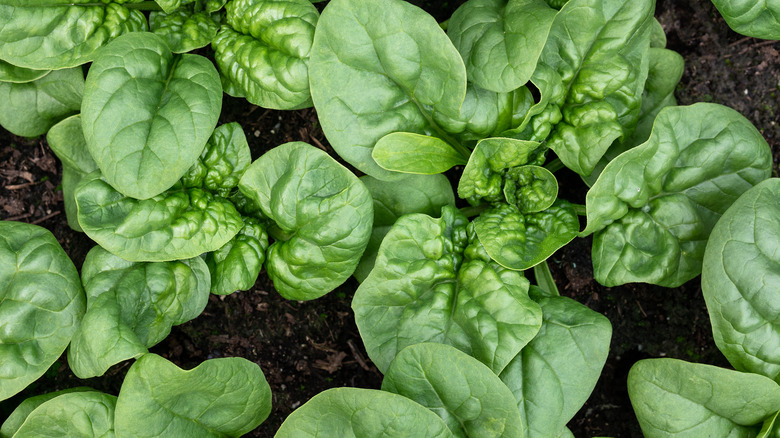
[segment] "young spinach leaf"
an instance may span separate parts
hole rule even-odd
[[[738,33],[756,38],[760,38],[774,40],[780,40],[780,3],[772,0],[760,1],[726,0],[711,0],[731,28]]]
[[[117,397],[92,390],[85,391],[61,392],[54,397],[45,401],[28,414],[25,420],[12,435],[15,438],[95,437],[113,437],[115,432],[115,420],[114,416]]]
[[[214,40],[220,27],[220,17],[200,9],[198,3],[191,3],[177,10],[166,13],[154,11],[150,13],[149,18],[150,31],[162,37],[166,42],[173,53],[183,53],[207,46]]]

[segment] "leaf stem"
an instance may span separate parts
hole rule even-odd
[[[440,28],[446,32],[448,30],[448,26],[450,19],[447,19],[440,23],[439,24]]]
[[[577,215],[582,216],[587,216],[587,210],[585,205],[571,203]]]
[[[469,218],[475,217],[477,216],[490,207],[488,204],[480,204],[482,205],[474,206],[464,207],[458,210],[464,215]]]
[[[554,296],[561,296],[552,276],[549,266],[546,260],[533,267],[535,279],[536,279],[537,286],[546,292]]]
[[[561,160],[558,158],[556,158],[544,166],[547,170],[553,173],[565,167]]]

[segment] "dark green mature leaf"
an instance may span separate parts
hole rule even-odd
[[[234,238],[221,248],[206,255],[206,260],[212,279],[211,292],[220,295],[229,294],[239,290],[248,290],[255,284],[266,258],[266,251],[269,245],[267,233],[263,224],[252,218],[244,218],[244,226]]]
[[[18,67],[7,62],[0,60],[0,82],[21,83],[30,82],[39,79],[48,74],[52,70],[35,70]]]
[[[62,393],[44,402],[32,411],[14,434],[13,438],[54,438],[69,437],[98,438],[114,436],[114,415],[117,398],[111,395],[91,390]]]
[[[261,368],[246,359],[234,357],[207,360],[191,370],[183,370],[160,356],[152,354],[146,354],[133,364],[127,374],[120,390],[116,406],[116,434],[121,437],[158,437],[162,436],[191,437],[238,437],[251,431],[266,419],[271,410],[272,393]]]
[[[225,92],[236,97],[244,97],[250,102],[267,108],[280,109],[298,109],[312,106],[309,84],[309,57],[319,14],[316,8],[307,0],[232,0],[227,5],[227,25],[223,26],[212,45],[222,77]]]
[[[541,309],[527,296],[528,282],[519,272],[504,269],[489,261],[473,235],[467,236],[465,217],[451,207],[444,207],[440,220],[421,214],[406,215],[398,220],[382,242],[374,268],[357,290],[352,304],[357,324],[369,355],[380,370],[385,371],[399,351],[407,346],[422,342],[436,342],[449,344],[475,357],[498,374],[536,334],[541,324]]]
[[[317,394],[302,406],[288,416],[276,434],[274,438],[328,438],[332,437],[347,438],[379,437],[394,438],[449,438],[453,436],[444,421],[433,412],[403,396],[384,391],[354,388],[332,388]]]
[[[541,92],[542,102],[559,108],[563,118],[555,127],[548,140],[548,146],[553,149],[566,166],[583,176],[589,175],[602,156],[615,139],[627,137],[633,129],[639,116],[642,94],[648,67],[647,52],[649,44],[654,2],[650,0],[571,0],[557,13],[532,80]]]
[[[7,438],[12,437],[30,414],[32,412],[43,403],[61,395],[74,392],[95,391],[88,387],[76,387],[43,394],[27,398],[19,404],[2,424],[0,428],[0,437]]]
[[[327,138],[338,154],[361,171],[379,179],[400,179],[398,175],[381,168],[370,155],[378,140],[392,132],[406,132],[439,137],[447,142],[445,131],[432,120],[436,113],[458,120],[466,92],[466,71],[459,54],[433,17],[418,8],[400,0],[333,0],[324,10],[317,27],[311,54],[310,70],[311,93]]]
[[[504,267],[515,270],[526,270],[545,260],[556,251],[578,236],[579,222],[577,214],[571,204],[562,200],[558,200],[548,208],[536,213],[522,213],[517,207],[507,204],[500,204],[482,213],[474,222],[476,233],[480,241],[491,258]]]
[[[631,401],[645,437],[650,438],[670,437],[695,438],[708,436],[744,438],[751,438],[756,436],[764,419],[780,410],[780,387],[770,379],[763,376],[735,371],[702,364],[689,363],[674,359],[651,359],[638,361],[630,371],[628,377],[628,390]]]
[[[82,68],[75,68],[54,71],[34,81],[22,83],[0,82],[0,99],[3,103],[3,111],[0,111],[0,124],[9,131],[19,136],[32,137],[44,134],[55,124],[65,118],[78,112],[81,104],[84,87],[84,77]]]
[[[586,197],[588,224],[582,235],[595,233],[593,247],[594,276],[601,283],[610,286],[636,281],[641,281],[675,288],[699,274],[707,238],[721,214],[745,191],[770,176],[771,153],[765,140],[751,123],[735,111],[721,105],[700,103],[685,107],[666,107],[657,116],[650,139],[645,143],[624,153],[608,164]]]
[[[548,6],[544,0],[470,0],[457,9],[449,21],[447,33],[464,60],[470,82],[482,88],[496,92],[510,92],[524,85],[531,77],[557,11]]]
[[[82,127],[89,151],[110,184],[122,194],[139,199],[148,199],[170,188],[196,162],[215,127],[221,109],[222,95],[218,73],[209,60],[201,56],[188,54],[173,56],[162,38],[150,33],[132,33],[118,38],[101,51],[90,68],[86,82],[82,107]]]
[[[466,158],[446,142],[436,137],[405,132],[395,132],[382,137],[376,144],[372,152],[372,157],[380,167],[387,170],[405,173],[430,175],[442,173],[457,165],[463,165],[467,163]]]
[[[219,17],[204,11],[197,10],[194,3],[169,13],[151,12],[149,18],[150,30],[165,39],[172,52],[177,53],[188,52],[209,45],[216,36],[220,26]]]
[[[528,437],[565,436],[565,426],[587,400],[596,384],[606,361],[611,339],[611,325],[605,317],[568,298],[557,296],[546,296],[534,292],[532,287],[531,297],[541,306],[543,313],[543,322],[538,334],[500,374],[502,380],[514,394],[517,404],[528,430]]]
[[[364,176],[360,178],[372,195],[373,201],[374,218],[371,238],[358,266],[353,275],[361,282],[367,277],[373,267],[380,244],[395,222],[401,217],[407,214],[422,213],[435,217],[440,215],[442,207],[446,205],[455,206],[455,198],[449,180],[443,175],[409,175],[409,177],[399,181],[390,182],[378,180],[369,176]]]
[[[455,436],[464,437],[523,437],[525,425],[516,404],[513,394],[491,369],[472,357],[448,345],[435,343],[420,343],[405,348],[398,353],[385,374],[382,384],[382,390],[399,394],[417,402],[436,413],[444,420]]]
[[[98,49],[121,34],[148,30],[145,16],[140,11],[127,9],[122,3],[132,3],[140,0],[119,1],[69,0],[0,0],[0,58],[17,66],[34,69],[60,69],[77,66],[92,61]]]
[[[277,291],[287,299],[308,300],[320,297],[344,282],[352,275],[369,241],[373,216],[371,195],[357,177],[323,151],[303,142],[292,142],[274,148],[255,161],[244,174],[239,184],[240,191],[259,205],[263,214],[275,223],[268,231],[276,241],[268,248],[266,269]]]
[[[743,194],[724,214],[714,227],[704,254],[702,273],[702,289],[712,323],[714,339],[718,347],[736,369],[761,374],[780,382],[780,322],[777,315],[780,308],[780,205],[780,179],[774,178],[763,182]]]
[[[780,4],[775,0],[752,1],[744,0],[713,0],[713,3],[731,28],[735,31],[741,34],[753,37],[774,40],[780,40]]]
[[[207,304],[211,282],[211,278],[205,262],[199,257],[178,261],[145,263],[129,262],[113,255],[99,246],[95,246],[87,255],[82,268],[82,279],[87,297],[87,312],[77,332],[74,336],[68,354],[68,362],[75,375],[83,379],[101,375],[111,366],[124,360],[142,355],[151,347],[163,340],[170,332],[172,326],[181,324],[199,316]]]
[[[20,391],[45,373],[48,368],[58,359],[69,343],[85,311],[85,299],[77,270],[51,232],[38,226],[17,222],[1,221],[0,226],[0,319],[3,323],[0,335],[0,355],[3,359],[0,363],[0,400],[6,399]]]
[[[220,248],[236,235],[243,226],[242,218],[230,201],[198,188],[185,189],[178,184],[168,191],[151,199],[139,200],[124,196],[109,185],[98,171],[85,177],[76,190],[75,199],[78,206],[79,224],[90,237],[110,252],[130,261],[164,261],[191,258]]]

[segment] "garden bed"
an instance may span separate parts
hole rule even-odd
[[[279,296],[263,271],[253,289],[225,296],[212,295],[204,313],[193,321],[174,327],[169,337],[150,350],[187,369],[209,358],[241,356],[260,365],[273,391],[273,409],[270,416],[251,436],[271,436],[288,414],[316,394],[328,388],[344,386],[379,388],[382,376],[366,355],[349,305],[358,283],[353,278],[322,298],[306,302],[288,301]],[[728,363],[714,345],[711,329],[698,278],[674,289],[638,284],[606,288],[594,281],[590,257],[591,238],[577,238],[547,260],[562,295],[573,298],[607,317],[614,326],[609,358],[594,393],[568,426],[576,436],[641,436],[626,390],[626,376],[631,365],[641,358],[670,357],[728,367]],[[780,157],[780,43],[743,37],[731,31],[709,1],[677,2],[658,0],[656,14],[667,35],[669,48],[678,52],[685,58],[685,72],[675,95],[680,105],[704,101],[721,103],[739,111],[757,127],[771,147],[774,159],[773,175],[778,176],[777,162]],[[60,188],[61,167],[43,138],[25,139],[0,130],[0,218],[38,224],[51,230],[79,268],[93,242],[83,234],[74,232],[67,226]],[[315,110],[277,111],[255,107],[244,100],[225,96],[220,124],[236,120],[243,125],[254,159],[269,149],[288,141],[303,141],[332,152],[318,122]],[[20,394],[0,404],[0,417],[5,417],[23,398],[33,395],[83,384],[116,395],[130,362],[111,368],[105,376],[87,380],[75,379],[63,356],[45,375]],[[566,187],[583,187],[577,175],[571,172],[559,176],[562,193],[571,201],[584,204],[585,191]],[[441,2],[439,10],[429,10],[440,20],[447,17],[460,2]]]

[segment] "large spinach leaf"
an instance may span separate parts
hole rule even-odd
[[[622,154],[609,163],[588,193],[586,200],[588,224],[583,234],[595,233],[593,245],[594,277],[603,284],[610,286],[636,281],[642,281],[675,288],[699,274],[707,238],[721,214],[745,191],[769,176],[771,165],[771,153],[765,140],[751,123],[734,110],[715,104],[700,103],[685,107],[666,107],[657,116],[650,139],[645,143]]]
[[[731,28],[738,33],[757,38],[780,40],[780,2],[773,0],[760,0],[756,1],[740,0],[712,0],[713,3]]]
[[[780,265],[780,180],[775,178],[763,182],[743,194],[724,214],[714,227],[705,251],[702,272],[702,289],[712,323],[714,339],[718,347],[736,369],[761,374],[776,381],[780,379]]]

